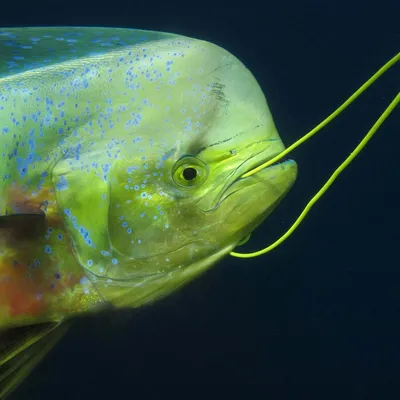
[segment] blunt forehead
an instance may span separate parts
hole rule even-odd
[[[125,150],[130,149],[132,143],[148,144],[165,155],[178,155],[184,153],[195,154],[210,146],[227,142],[235,138],[246,141],[247,133],[252,132],[252,139],[257,140],[257,135],[265,139],[265,132],[270,132],[273,124],[263,93],[252,75],[239,60],[223,49],[207,42],[181,37],[153,42],[115,53],[97,60],[93,59],[83,68],[101,89],[96,95],[96,101],[106,103],[102,114],[111,121],[109,132],[104,132],[108,138],[117,136],[126,140]],[[265,126],[267,129],[254,129]],[[89,87],[90,81],[84,83]]]
[[[108,132],[108,136],[117,135],[135,143],[144,141],[155,147],[167,148],[170,154],[172,148],[180,152],[195,154],[205,147],[229,140],[254,128],[272,121],[262,92],[251,73],[234,57],[226,51],[210,43],[186,38],[178,38],[154,42],[110,55],[101,59],[98,65],[91,60],[89,73],[103,88],[96,94],[96,100],[108,103],[103,113],[112,120],[112,128]]]
[[[85,151],[100,154],[112,163],[114,159],[130,157],[134,154],[145,153],[163,158],[190,152],[194,154],[210,146],[228,141],[260,126],[273,124],[262,92],[251,73],[231,54],[219,47],[207,42],[177,36],[111,51],[103,54],[83,57],[43,68],[35,69],[1,79],[0,83],[2,107],[0,117],[5,128],[21,129],[29,134],[31,142],[45,142],[72,154]],[[265,129],[258,129],[256,135],[265,136]],[[25,155],[38,160],[38,155]]]

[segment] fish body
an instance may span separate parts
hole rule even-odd
[[[0,279],[0,327],[4,329],[43,323],[59,323],[78,314],[94,312],[108,305],[119,307],[136,307],[164,296],[196,277],[227,254],[268,216],[294,183],[297,172],[296,162],[290,160],[267,168],[247,178],[240,178],[245,173],[281,152],[284,148],[261,89],[250,71],[228,51],[208,42],[167,33],[111,28],[60,28],[0,29]]]

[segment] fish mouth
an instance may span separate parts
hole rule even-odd
[[[285,157],[262,169],[253,175],[251,175],[248,177],[243,177],[243,175],[266,163],[282,153],[283,149],[280,151],[269,152],[268,156],[265,156],[265,152],[271,149],[264,149],[255,155],[245,161],[228,177],[228,181],[221,192],[222,193],[220,199],[218,200],[217,207],[228,197],[240,189],[235,190],[231,190],[234,185],[243,180],[253,177],[257,177],[257,174],[268,169],[273,168],[279,165],[283,165],[294,162],[292,159]]]

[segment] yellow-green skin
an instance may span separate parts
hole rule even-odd
[[[264,96],[254,77],[239,60],[222,48],[207,42],[171,34],[123,29],[85,28],[20,28],[0,30],[0,61],[8,60],[0,70],[0,214],[25,212],[36,207],[46,211],[47,232],[33,239],[17,241],[13,232],[4,229],[0,234],[1,245],[0,264],[0,326],[21,325],[47,321],[59,321],[79,313],[95,311],[109,302],[118,307],[134,307],[164,296],[201,273],[228,253],[264,220],[294,183],[297,171],[296,163],[290,160],[243,179],[241,175],[276,155],[284,148],[276,129]],[[184,170],[196,171],[196,178],[187,180]]]

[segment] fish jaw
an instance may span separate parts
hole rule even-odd
[[[219,205],[221,212],[226,212],[225,224],[229,226],[238,241],[250,233],[268,217],[292,187],[297,177],[297,163],[292,160],[288,160],[281,163],[273,165],[263,169],[255,174],[244,178],[240,178],[231,184],[224,193]]]

